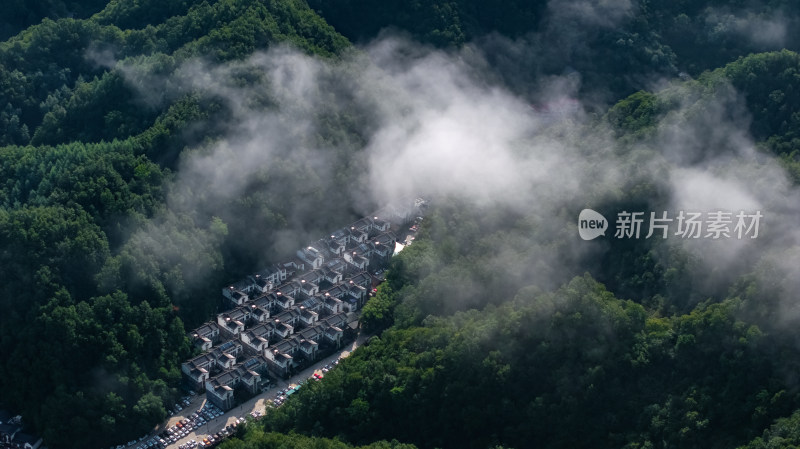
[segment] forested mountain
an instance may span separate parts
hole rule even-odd
[[[300,449],[312,447],[318,449],[347,449],[356,447],[358,449],[416,449],[413,445],[400,443],[394,440],[390,442],[380,441],[361,446],[354,446],[335,439],[328,439],[316,437],[309,437],[293,433],[289,434],[269,433],[265,433],[259,429],[250,429],[242,440],[238,440],[232,444],[236,447],[246,445],[245,447],[257,447],[267,449]]]
[[[0,44],[0,103],[4,104],[0,125],[2,187],[0,217],[2,330],[0,352],[4,362],[0,368],[1,405],[21,411],[28,426],[42,435],[51,447],[100,447],[143,433],[166,416],[164,403],[172,403],[180,383],[179,364],[191,354],[183,323],[198,324],[216,310],[220,287],[240,270],[253,270],[258,263],[268,261],[263,250],[275,244],[278,236],[267,236],[255,248],[251,242],[232,241],[227,251],[222,244],[228,232],[253,233],[225,224],[215,211],[167,208],[168,187],[182,149],[219,136],[227,113],[223,101],[199,90],[174,93],[152,101],[143,100],[134,84],[123,79],[124,69],[141,70],[149,76],[168,75],[184,61],[198,55],[223,60],[241,58],[272,43],[290,42],[308,51],[331,55],[347,47],[347,42],[300,2],[114,2],[89,19],[46,19]],[[283,217],[291,211],[286,199],[255,192],[239,198],[239,213],[258,218],[266,230],[288,228],[303,217]],[[309,178],[289,181],[285,187],[314,196],[315,184]],[[349,219],[346,199],[327,207]],[[294,164],[286,169],[302,175],[309,168]],[[114,58],[122,61],[115,68],[109,65]],[[249,255],[235,249],[250,248]]]
[[[706,70],[712,70],[748,53],[792,47],[798,42],[798,18],[796,6],[786,1],[707,1],[654,2],[619,0],[595,3],[569,0],[492,2],[470,0],[400,1],[356,0],[309,0],[309,5],[345,36],[357,42],[369,40],[388,27],[403,30],[418,39],[438,46],[453,47],[469,42],[488,48],[490,63],[512,73],[503,74],[514,88],[524,89],[534,74],[540,76],[564,73],[565,67],[579,72],[585,81],[581,86],[585,94],[601,92],[608,102],[650,85],[654,74],[672,79],[682,72],[695,76]],[[512,39],[515,45],[499,45],[497,40]]]
[[[0,226],[0,407],[22,412],[26,426],[52,448],[100,448],[139,436],[163,420],[180,387],[179,364],[193,353],[184,333],[221,309],[220,287],[292,254],[296,248],[403,196],[426,194],[434,204],[416,241],[392,261],[387,280],[363,310],[363,328],[376,336],[339,367],[223,447],[437,447],[782,448],[800,444],[795,427],[800,407],[796,307],[798,142],[800,79],[800,8],[790,1],[678,2],[552,0],[536,2],[317,0],[114,0],[13,2],[0,23]],[[764,211],[764,227],[758,239],[722,244],[665,239],[614,239],[613,218],[618,211],[674,211],[685,208]],[[586,243],[577,239],[576,217],[581,208],[596,209],[613,222],[605,238]]]
[[[108,3],[103,0],[76,2],[52,1],[28,2],[21,0],[14,0],[6,4],[6,12],[0,20],[0,38],[5,39],[46,18],[56,19],[61,18],[85,18],[102,9]]]

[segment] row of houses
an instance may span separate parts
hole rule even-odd
[[[235,404],[235,390],[239,388],[251,396],[257,394],[263,384],[263,379],[267,372],[282,377],[287,377],[302,360],[312,361],[316,360],[318,348],[323,342],[338,347],[344,334],[343,329],[349,320],[345,313],[339,313],[295,334],[288,336],[274,345],[268,347],[257,340],[244,354],[252,354],[241,363],[234,366],[227,366],[225,370],[213,377],[205,379],[204,384],[208,400],[224,410],[230,410]]]
[[[222,289],[222,294],[231,308],[191,332],[189,336],[193,343],[202,353],[182,364],[182,372],[190,388],[206,391],[207,399],[224,410],[232,408],[236,402],[235,393],[256,394],[269,377],[289,377],[299,365],[316,361],[321,348],[339,348],[347,326],[357,326],[355,314],[365,303],[374,280],[367,270],[375,270],[385,267],[393,254],[397,238],[390,228],[390,223],[373,216],[364,218],[298,250],[295,257],[284,263],[272,265]]]
[[[295,354],[294,350],[286,351],[286,344],[307,347],[306,341],[315,346],[323,341],[338,347],[342,337],[342,328],[353,321],[353,315],[340,311],[322,319],[309,320],[303,325],[296,320],[283,322],[273,321],[256,325],[240,333],[236,339],[219,340],[220,344],[187,361],[182,364],[182,371],[192,387],[199,390],[205,382],[218,373],[232,368],[248,356],[263,356],[273,360],[275,351]],[[201,327],[206,333],[204,339],[209,340],[219,333],[220,327],[215,323],[206,323]],[[272,367],[275,375],[284,376],[288,374],[286,367],[280,364],[280,368]],[[306,351],[311,361],[315,358],[316,348]],[[291,317],[298,318],[297,314],[292,313]],[[315,319],[320,316],[315,314]]]
[[[377,267],[384,266],[392,256],[397,238],[388,228],[388,224],[375,218],[358,220],[350,229],[356,229],[355,225],[361,222],[374,224],[370,227],[364,227],[370,232],[360,232],[356,235],[343,229],[335,231],[329,238],[316,241],[296,251],[296,257],[284,263],[270,266],[222,289],[222,295],[236,305],[240,305],[251,297],[272,291],[280,287],[287,288],[286,281],[298,273],[302,274],[298,281],[309,283],[304,287],[307,293],[324,281],[331,285],[339,283],[349,273],[367,271],[370,266]]]
[[[231,409],[235,404],[235,399],[234,394],[235,388],[241,388],[251,395],[258,393],[262,378],[262,373],[267,369],[267,363],[263,356],[255,356],[247,359],[242,363],[225,371],[211,379],[207,380],[205,385],[208,400],[222,409],[227,410]]]
[[[288,376],[293,368],[298,367],[297,358],[313,361],[317,359],[317,352],[320,344],[326,343],[334,347],[338,348],[344,335],[344,330],[347,325],[353,322],[352,317],[345,313],[337,313],[322,320],[314,325],[285,338],[276,344],[264,349],[264,355],[268,362],[270,370],[279,376],[284,377]]]
[[[247,295],[240,301],[231,302],[235,307],[228,311],[218,314],[215,322],[208,322],[194,330],[189,337],[200,350],[207,351],[220,340],[240,339],[250,341],[256,337],[274,341],[294,332],[295,327],[312,326],[322,317],[343,312],[349,313],[358,310],[366,301],[373,277],[362,270],[343,280],[338,275],[336,284],[323,284],[314,278],[319,274],[313,270],[292,281],[286,283],[271,291],[250,299]],[[325,290],[320,291],[320,285],[326,286]]]

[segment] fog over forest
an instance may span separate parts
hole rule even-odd
[[[289,447],[354,448],[789,448],[800,444],[800,342],[797,338],[800,184],[800,9],[789,1],[676,2],[555,0],[533,2],[321,0],[117,0],[12,2],[0,24],[0,315],[0,411],[22,416],[21,429],[56,449],[113,447],[152,433],[154,426],[179,419],[174,406],[193,385],[181,365],[204,353],[192,343],[192,330],[232,308],[220,288],[295,256],[296,251],[360,219],[420,197],[429,201],[422,220],[392,225],[396,236],[414,235],[414,242],[382,265],[369,267],[371,295],[357,314],[363,346],[336,367],[219,444],[224,449]],[[578,218],[583,210],[605,227],[605,235],[588,237]],[[688,234],[686,218],[697,215],[702,229]],[[265,360],[259,377],[282,378]],[[637,235],[623,220],[641,218]],[[237,405],[247,393],[236,383]]]

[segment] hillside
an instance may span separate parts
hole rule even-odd
[[[224,309],[220,287],[294,254],[295,249],[400,198],[425,194],[434,206],[416,241],[393,260],[387,280],[363,310],[362,326],[377,337],[334,371],[223,447],[532,447],[653,448],[792,447],[800,402],[796,377],[796,237],[800,71],[800,9],[791,2],[585,2],[569,0],[526,2],[318,0],[16,1],[0,23],[0,217],[0,408],[21,413],[27,429],[53,448],[100,448],[137,438],[164,420],[181,387],[180,363],[195,353],[185,333]],[[673,218],[680,211],[764,212],[758,239],[614,238],[614,221],[620,211],[669,212]],[[595,209],[612,223],[605,237],[587,243],[577,238],[576,217],[583,208]]]
[[[112,2],[92,18],[45,20],[0,44],[0,103],[4,104],[0,125],[2,186],[0,196],[0,232],[3,285],[0,289],[2,358],[16,361],[0,365],[3,406],[22,412],[26,424],[52,447],[101,447],[139,435],[166,417],[164,404],[174,402],[180,381],[178,366],[190,353],[183,323],[196,324],[217,308],[219,286],[228,280],[237,263],[250,270],[276,241],[274,236],[253,247],[252,242],[232,242],[226,250],[220,246],[229,231],[242,236],[255,231],[226,226],[218,216],[224,212],[166,208],[178,163],[179,155],[187,145],[212,145],[225,128],[225,101],[196,89],[168,93],[166,97],[144,102],[128,68],[153,77],[167,74],[199,55],[219,61],[240,57],[284,41],[329,57],[349,44],[300,2],[244,2],[187,3],[183,2]],[[233,215],[261,213],[267,226],[276,229],[291,227],[300,217],[284,217],[291,204],[272,204],[289,198],[254,194],[228,212]],[[295,190],[310,193],[319,188],[306,181]],[[298,174],[309,168],[299,163],[284,169]],[[331,211],[341,209],[344,202],[328,205]],[[215,126],[198,127],[206,119]],[[249,247],[249,255],[235,249]]]

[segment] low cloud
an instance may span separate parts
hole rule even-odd
[[[710,27],[712,34],[724,35],[731,34],[750,41],[759,48],[770,49],[781,49],[786,43],[789,23],[786,17],[779,12],[767,15],[750,11],[733,11],[725,9],[716,9],[710,8],[706,14],[706,22]]]
[[[629,0],[602,0],[598,1],[582,0],[552,0],[548,2],[548,10],[555,21],[573,22],[579,25],[584,25],[607,27],[612,27],[616,25],[622,20],[633,12],[634,8],[634,4]]]
[[[538,78],[524,94],[509,88],[477,45],[455,52],[441,52],[400,38],[385,36],[335,61],[316,58],[280,45],[243,61],[218,66],[198,59],[183,64],[167,77],[153,82],[174,89],[168,96],[198,92],[219,99],[231,114],[222,137],[184,152],[168,196],[169,209],[203,219],[218,216],[239,232],[235,237],[274,254],[284,254],[359,215],[366,215],[382,205],[422,194],[434,199],[457,198],[475,209],[501,207],[533,221],[538,229],[550,230],[562,240],[574,228],[579,210],[622,198],[632,185],[650,183],[663,207],[676,214],[679,210],[764,212],[762,233],[757,240],[687,241],[671,236],[667,243],[697,256],[709,271],[730,282],[763,259],[798,241],[792,218],[800,215],[799,195],[776,160],[757,150],[747,130],[750,121],[740,96],[731,87],[721,88],[715,100],[692,96],[664,118],[652,138],[631,148],[617,141],[603,121],[589,116],[577,95],[580,77],[573,73]],[[577,233],[554,253],[521,234],[503,239],[489,263],[511,270],[510,278],[548,281],[554,273],[573,273],[604,247],[581,241]],[[585,21],[602,7],[613,11],[617,21],[630,10],[627,1],[589,7],[579,2],[564,2],[564,13],[579,14]],[[658,95],[675,97],[686,86],[666,89]],[[786,276],[794,275],[795,267],[780,265]],[[613,246],[613,217],[606,241]],[[140,231],[160,233],[155,224]],[[267,238],[262,229],[279,229]],[[138,74],[132,85],[143,86]]]

